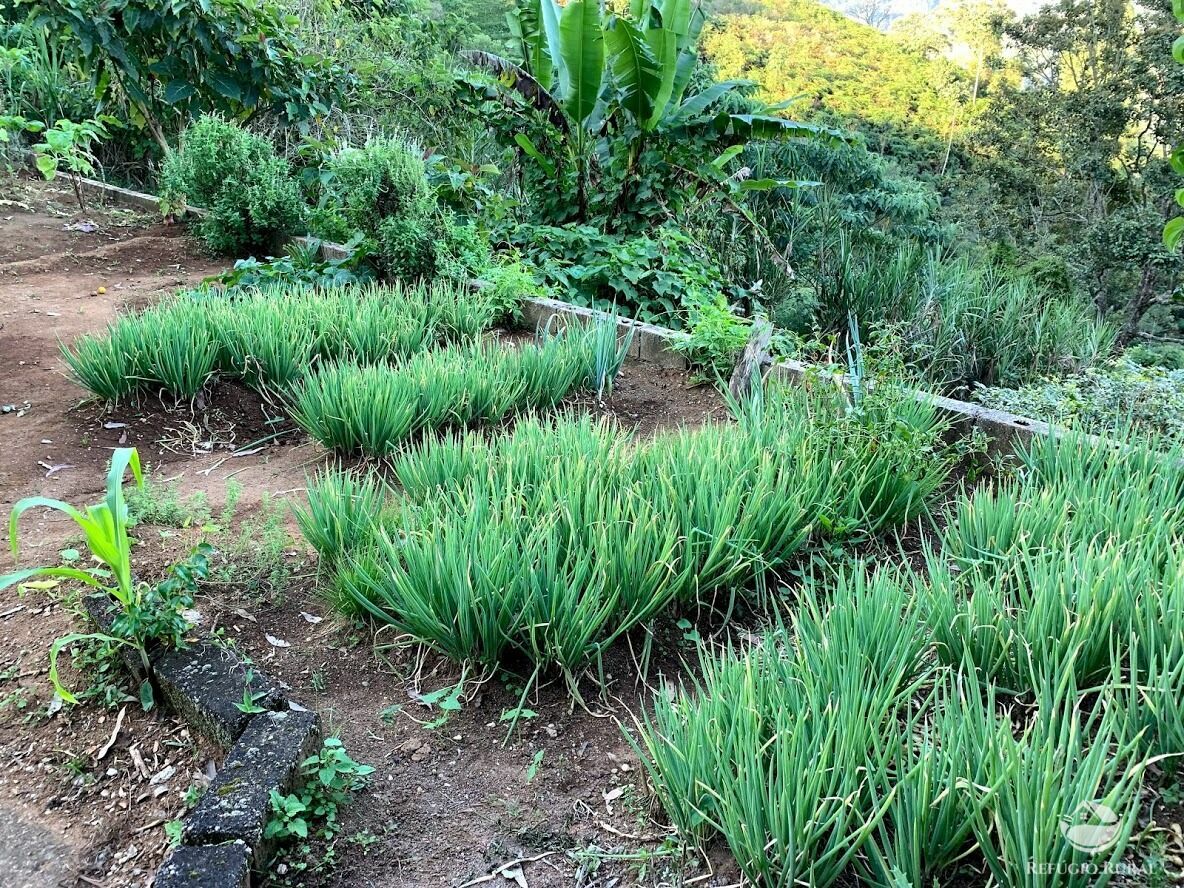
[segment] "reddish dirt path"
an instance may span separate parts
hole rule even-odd
[[[138,213],[92,206],[79,213],[68,188],[0,180],[0,354],[0,515],[6,517],[13,501],[39,493],[82,505],[99,499],[111,450],[122,443],[136,444],[159,478],[186,474],[186,490],[206,489],[217,504],[231,468],[239,472],[245,509],[265,490],[291,487],[292,466],[310,456],[308,449],[286,448],[287,459],[272,460],[273,448],[202,476],[196,473],[225,459],[217,447],[196,457],[182,445],[187,428],[164,429],[127,411],[106,416],[68,379],[57,347],[82,333],[99,331],[125,307],[142,305],[226,268],[226,262],[207,258],[180,230]],[[129,705],[114,746],[100,761],[96,755],[111,736],[116,713],[91,705],[46,716],[52,694],[45,676],[47,648],[55,637],[80,628],[69,612],[44,595],[21,598],[11,589],[0,593],[0,872],[4,886],[147,884],[165,849],[163,822],[177,815],[195,770],[209,758],[178,723]],[[72,523],[39,509],[22,519],[21,567],[57,562],[57,551],[78,542]],[[6,545],[0,552],[0,574],[13,568]],[[148,780],[171,766],[176,774],[153,785]],[[161,436],[174,439],[175,454],[155,443]],[[127,430],[103,428],[113,419],[129,423]]]

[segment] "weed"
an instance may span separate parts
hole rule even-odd
[[[205,493],[197,492],[182,500],[178,486],[155,481],[147,476],[142,484],[130,491],[127,496],[130,523],[134,526],[139,524],[183,528],[204,525],[210,521],[211,514]]]
[[[340,831],[339,812],[354,794],[365,787],[374,769],[370,766],[357,763],[350,757],[339,739],[330,737],[325,739],[319,752],[303,761],[299,770],[300,787],[295,793],[283,794],[273,788],[270,793],[270,815],[264,831],[265,837],[291,846],[284,856],[293,856],[296,870],[307,868],[311,854],[310,840],[315,837],[330,844],[326,855],[332,855],[332,843]]]

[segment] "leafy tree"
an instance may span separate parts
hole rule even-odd
[[[1184,217],[1175,216],[1165,224],[1163,236],[1164,244],[1170,249],[1176,249],[1184,237]],[[1184,174],[1184,146],[1177,145],[1173,150],[1170,160],[1172,167],[1177,173]],[[1177,62],[1184,64],[1184,34],[1176,38],[1172,46],[1173,56]],[[1184,3],[1179,0],[1173,0],[1173,12],[1177,21],[1184,22]],[[1179,205],[1184,206],[1184,190],[1176,190],[1176,200]]]
[[[1100,313],[1117,312],[1120,317],[1120,347],[1139,336],[1144,318],[1165,311],[1179,287],[1181,260],[1164,246],[1161,234],[1175,198],[1166,146],[1178,143],[1184,119],[1184,72],[1171,60],[1170,49],[1176,25],[1165,0],[1138,10],[1126,0],[1061,0],[1005,28],[1006,41],[1014,48],[1019,82],[1001,84],[971,148],[977,159],[976,174],[956,186],[955,210],[986,239],[1000,243],[1021,263],[1061,262],[1069,285],[1088,295]]]
[[[147,129],[163,150],[168,150],[169,137],[202,112],[216,112],[242,121],[263,112],[274,112],[289,122],[300,122],[327,112],[346,75],[322,57],[307,53],[296,31],[299,20],[268,0],[23,0],[32,10],[31,27],[59,34],[72,33],[100,103],[126,102],[132,123]]]
[[[943,56],[944,47],[933,46],[931,40],[919,47],[906,38],[914,29],[903,29],[886,34],[811,0],[723,0],[713,5],[713,20],[702,38],[705,55],[723,78],[743,78],[758,83],[761,98],[772,102],[795,101],[794,114],[809,120],[835,119],[862,131],[867,124],[907,133],[908,141],[921,143],[931,165],[939,164],[951,120],[962,133],[968,116],[962,111],[973,89],[973,76]]]

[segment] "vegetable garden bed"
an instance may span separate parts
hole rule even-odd
[[[1184,746],[1177,702],[1184,689],[1178,455],[1108,450],[1082,438],[1037,438],[1018,477],[984,475],[979,447],[947,428],[953,405],[889,385],[845,391],[826,375],[731,407],[679,371],[631,359],[615,325],[572,323],[539,337],[494,333],[478,292],[356,287],[341,291],[174,297],[135,320],[73,326],[66,353],[76,375],[120,407],[65,414],[77,392],[58,379],[36,412],[54,417],[64,472],[83,462],[85,434],[142,446],[164,486],[139,495],[138,571],[155,577],[197,541],[213,539],[224,562],[195,602],[203,630],[216,633],[319,713],[324,729],[376,772],[332,838],[290,842],[267,876],[273,884],[427,885],[762,884],[1096,884],[1084,863],[1145,869],[1164,848],[1131,839],[1151,819],[1179,823],[1178,791],[1156,756]],[[1100,802],[1116,813],[1105,847],[1082,849],[1065,832]],[[249,505],[217,514],[229,482],[243,480]],[[89,493],[81,473],[70,474],[72,495]],[[295,518],[271,504],[271,495],[297,507]],[[59,544],[51,522],[42,549]]]

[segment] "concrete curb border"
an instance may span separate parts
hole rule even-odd
[[[263,834],[270,814],[270,791],[290,792],[298,781],[300,764],[318,749],[322,736],[319,715],[291,702],[282,686],[244,661],[238,654],[204,637],[182,649],[155,648],[149,651],[147,676],[137,653],[126,660],[137,678],[151,680],[158,699],[167,702],[186,723],[227,753],[217,775],[195,806],[182,818],[181,843],[168,854],[154,878],[154,888],[250,888],[252,871],[266,866],[272,847]],[[94,595],[83,599],[90,618],[102,629],[110,625],[112,609],[106,596]],[[252,700],[252,707],[243,707],[246,699]]]

